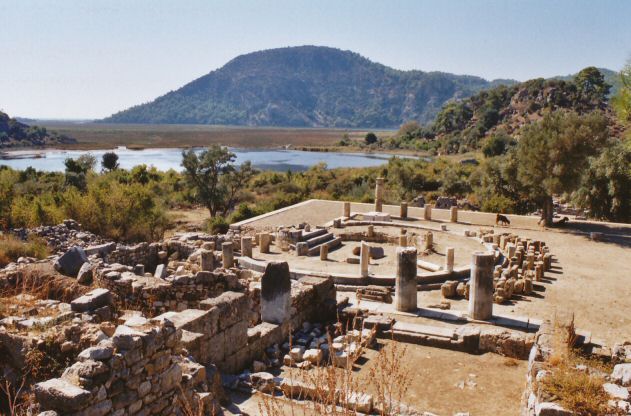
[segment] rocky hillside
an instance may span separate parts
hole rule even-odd
[[[76,140],[64,135],[61,135],[53,131],[48,131],[45,127],[32,126],[22,123],[13,118],[10,118],[6,113],[0,112],[0,148],[19,147],[48,146],[52,146],[60,144],[76,143]]]
[[[446,104],[437,116],[431,130],[432,135],[468,149],[477,148],[482,138],[501,132],[513,136],[520,128],[529,123],[540,119],[546,111],[552,111],[562,109],[570,110],[582,114],[596,110],[607,110],[607,98],[611,88],[600,71],[590,66],[568,80],[552,79],[547,80],[540,78],[509,86],[501,86],[480,92],[468,98]]]
[[[397,128],[405,121],[414,120],[427,123],[433,119],[446,101],[470,96],[484,89],[500,84],[514,84],[511,80],[488,81],[478,77],[455,75],[441,72],[399,71],[371,61],[355,53],[327,47],[303,46],[255,52],[237,57],[224,66],[149,103],[139,105],[113,115],[104,121],[114,123],[186,123],[261,126]]]

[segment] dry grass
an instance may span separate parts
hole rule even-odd
[[[42,259],[48,256],[49,252],[45,241],[39,238],[30,238],[25,241],[22,240],[10,235],[0,235],[0,267],[4,267],[9,263],[15,261],[20,257],[33,257],[38,259]]]
[[[402,367],[402,358],[407,348],[395,342],[391,342],[388,346],[381,349],[373,362],[367,378],[361,379],[354,372],[354,359],[349,359],[345,368],[337,368],[332,365],[330,357],[323,366],[317,367],[309,371],[297,370],[292,367],[288,369],[288,379],[293,386],[296,381],[296,370],[302,375],[297,383],[303,383],[307,388],[302,389],[298,387],[292,397],[277,397],[264,394],[263,399],[259,406],[259,414],[268,416],[294,415],[315,415],[354,416],[359,414],[358,400],[372,391],[374,410],[383,416],[400,414],[404,407],[401,403],[403,397],[411,385],[411,369]],[[333,341],[329,335],[329,346]],[[342,327],[339,322],[337,328]]]
[[[547,362],[547,369],[548,373],[540,382],[544,392],[560,402],[560,404],[578,416],[588,416],[609,414],[614,415],[619,414],[616,409],[609,408],[608,402],[609,398],[602,386],[606,381],[601,372],[607,373],[612,370],[605,368],[603,363],[592,358],[582,356],[575,348],[577,337],[574,325],[574,317],[566,324],[556,323],[553,336],[553,354]],[[577,368],[579,364],[585,365],[593,371],[587,371]]]

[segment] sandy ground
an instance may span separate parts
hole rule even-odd
[[[543,229],[537,226],[537,217],[511,216],[511,227],[495,227],[498,232],[508,231],[524,237],[544,240],[556,258],[552,270],[546,273],[546,280],[536,286],[536,293],[507,305],[494,305],[496,313],[543,319],[552,319],[558,314],[574,313],[577,327],[591,332],[595,340],[600,340],[609,345],[624,340],[631,340],[631,225],[588,222],[579,222],[566,229]],[[321,225],[342,214],[342,202],[313,200],[250,222],[248,226],[265,227],[296,224],[306,222],[314,225]],[[460,232],[466,229],[479,230],[480,226],[494,226],[494,214],[460,212],[459,221],[471,223],[448,224],[448,229]],[[438,291],[419,293],[419,306],[437,303],[441,297]],[[589,239],[589,231],[606,232],[606,241],[596,242]],[[352,212],[364,212],[372,210],[372,205],[352,203]],[[452,309],[465,310],[467,305],[466,300],[452,301]],[[302,262],[320,262],[316,259],[299,259],[292,257],[292,264],[302,268]],[[433,219],[448,218],[448,211],[434,209]],[[392,259],[391,252],[383,264],[375,264],[375,271],[392,268],[386,264]],[[339,253],[331,252],[331,258],[344,257],[350,248],[342,248]],[[410,208],[408,215],[422,217],[422,209]],[[384,206],[385,211],[398,214],[398,206]],[[432,227],[438,227],[442,222],[430,220]],[[357,265],[349,265],[351,270],[356,270]],[[327,263],[326,267],[338,267],[339,263],[334,266]]]

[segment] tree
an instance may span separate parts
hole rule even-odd
[[[101,165],[104,170],[112,171],[118,169],[119,165],[118,161],[119,159],[118,155],[114,152],[107,152],[103,154],[102,158]]]
[[[587,67],[579,72],[576,76],[574,80],[577,90],[583,99],[587,99],[591,105],[598,107],[602,103],[604,103],[610,90],[611,86],[605,82],[604,75],[595,67]]]
[[[370,132],[365,135],[365,143],[369,145],[376,143],[378,140],[377,136],[372,132]]]
[[[627,124],[631,123],[631,59],[620,72],[621,87],[617,95],[612,98],[612,104],[618,115],[621,122]]]
[[[183,153],[182,165],[185,169],[184,173],[188,181],[195,189],[196,199],[208,209],[212,218],[219,214],[224,215],[233,208],[238,198],[239,191],[243,189],[252,177],[254,173],[250,162],[245,162],[238,168],[234,166],[235,154],[225,148],[218,145],[214,145],[198,154],[191,150]]]
[[[66,184],[77,188],[83,191],[85,191],[87,187],[86,176],[87,172],[93,169],[96,164],[96,158],[90,154],[84,154],[75,159],[71,158],[66,158],[64,162],[65,168]]]
[[[483,153],[485,157],[492,157],[501,155],[507,152],[509,148],[515,144],[515,141],[509,136],[505,133],[501,132],[500,133],[492,135],[486,142],[482,149]]]
[[[516,148],[517,178],[529,191],[530,198],[542,207],[542,219],[545,225],[552,225],[553,209],[552,195],[566,193],[570,193],[578,188],[588,157],[595,155],[608,139],[607,119],[601,114],[596,112],[584,116],[558,111],[546,115],[540,122],[525,127],[520,142]]]
[[[631,150],[621,142],[607,149],[598,157],[592,159],[588,170],[584,177],[581,187],[577,193],[576,199],[579,205],[588,209],[593,217],[619,222],[631,222]]]

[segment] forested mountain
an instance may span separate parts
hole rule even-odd
[[[239,56],[222,67],[174,91],[168,93],[151,102],[133,107],[115,114],[104,121],[115,123],[184,123],[259,126],[334,127],[356,127],[389,128],[398,127],[405,121],[414,120],[425,122],[432,121],[445,102],[470,96],[483,89],[502,84],[510,85],[516,82],[511,80],[488,81],[478,77],[437,72],[401,71],[373,62],[355,53],[327,47],[303,46],[261,51]]]
[[[0,112],[0,148],[17,147],[45,146],[59,144],[74,143],[77,141],[64,135],[61,135],[53,131],[48,131],[45,127],[32,126],[22,123],[13,118],[10,118],[5,112]]]

